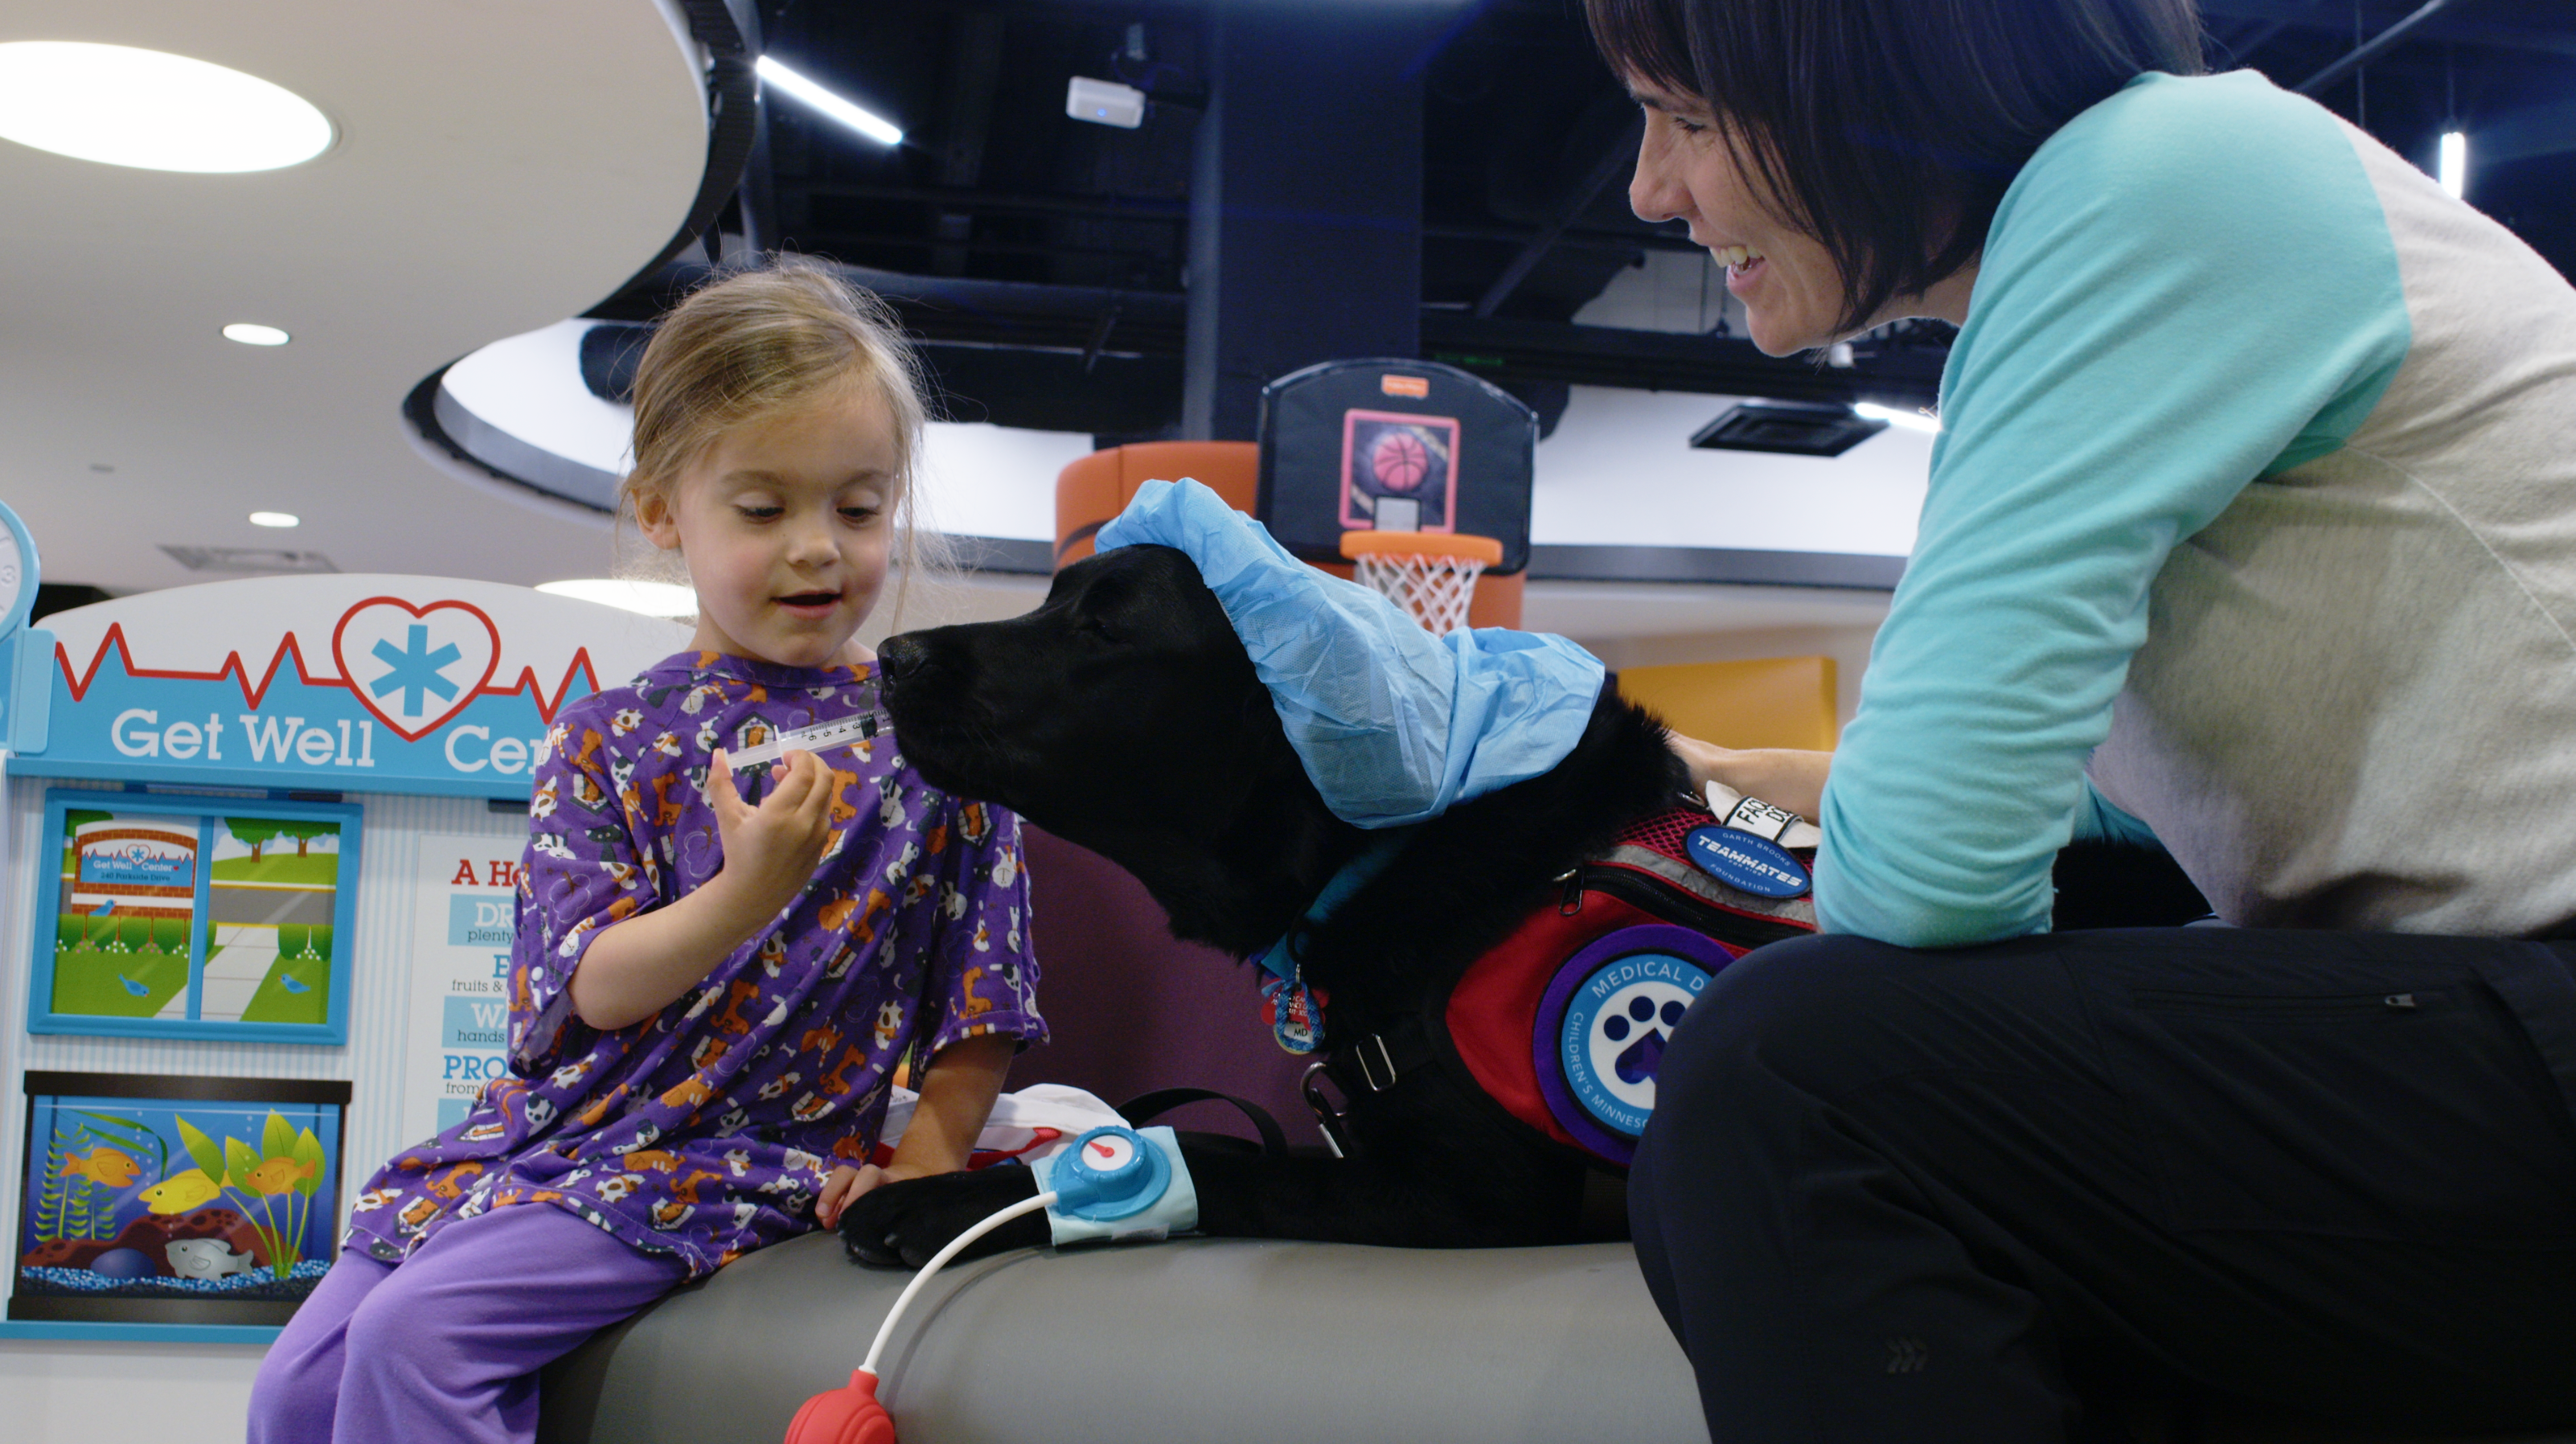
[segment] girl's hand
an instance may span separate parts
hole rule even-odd
[[[845,1165],[837,1166],[827,1178],[816,1203],[817,1220],[826,1228],[836,1227],[840,1216],[850,1203],[883,1184],[928,1176],[933,1170],[897,1161],[883,1168],[872,1163],[855,1168]]]
[[[724,748],[715,751],[710,781],[711,800],[719,828],[724,863],[706,887],[723,889],[736,915],[759,927],[792,902],[810,880],[830,839],[829,808],[833,791],[830,771],[810,752],[790,750],[777,764],[775,788],[757,807],[745,802],[736,788]]]

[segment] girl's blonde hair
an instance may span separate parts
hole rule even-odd
[[[809,402],[838,385],[870,385],[882,398],[896,432],[898,466],[890,512],[896,582],[891,616],[899,619],[913,574],[950,570],[945,540],[923,521],[915,473],[927,414],[921,365],[893,310],[880,298],[809,262],[790,261],[722,277],[695,291],[663,317],[638,364],[633,387],[633,465],[619,493],[618,530],[637,523],[639,502],[669,506],[680,478],[730,427]]]

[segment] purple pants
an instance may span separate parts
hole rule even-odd
[[[538,1421],[537,1370],[581,1343],[594,1331],[635,1313],[682,1281],[687,1270],[676,1259],[640,1253],[570,1213],[545,1204],[520,1204],[449,1224],[397,1267],[347,1250],[292,1318],[266,1357],[252,1389],[247,1444],[328,1444],[331,1440],[523,1444],[534,1439]]]

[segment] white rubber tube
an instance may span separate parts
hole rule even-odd
[[[1051,1206],[1059,1198],[1055,1192],[1048,1191],[1017,1203],[988,1217],[959,1235],[929,1260],[900,1295],[882,1322],[859,1370],[877,1376],[877,1365],[899,1319],[930,1278],[968,1246],[1009,1221]]]

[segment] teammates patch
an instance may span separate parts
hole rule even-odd
[[[1792,852],[1767,838],[1729,826],[1713,825],[1692,829],[1686,840],[1686,852],[1692,862],[1702,870],[1733,887],[1760,897],[1786,899],[1806,895],[1813,884],[1806,868]]]

